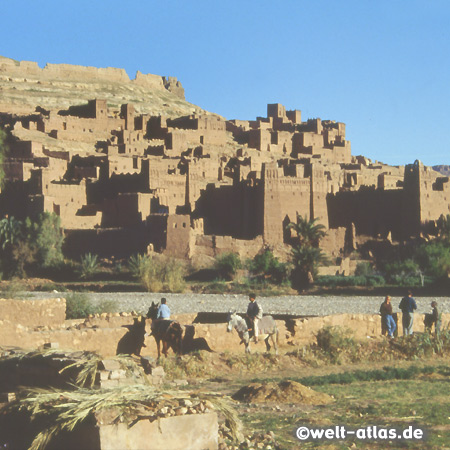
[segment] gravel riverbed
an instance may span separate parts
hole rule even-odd
[[[227,312],[231,309],[241,312],[245,312],[248,304],[248,297],[244,295],[200,294],[166,294],[133,292],[129,293],[118,292],[120,293],[89,293],[85,294],[95,303],[106,301],[116,302],[118,311],[135,311],[141,313],[146,313],[152,301],[159,302],[162,297],[166,298],[172,314],[207,312]],[[350,313],[377,314],[384,298],[379,296],[318,296],[289,295],[274,297],[258,297],[257,301],[262,306],[264,313],[279,314],[306,315],[322,316],[343,313]],[[431,312],[430,304],[432,300],[437,300],[440,312],[450,313],[450,299],[446,297],[415,297],[418,308],[417,313]],[[26,292],[23,297],[31,299],[62,297],[71,294],[52,292]],[[394,312],[399,311],[398,306],[402,297],[392,297]]]

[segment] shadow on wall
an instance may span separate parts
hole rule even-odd
[[[210,352],[214,352],[210,347],[208,343],[205,338],[194,338],[195,332],[195,325],[186,325],[185,330],[184,337],[182,343],[182,353],[187,354],[191,352],[198,351],[202,350]]]
[[[145,317],[139,317],[134,319],[133,325],[123,325],[123,327],[127,328],[128,332],[119,340],[116,353],[117,355],[124,354],[140,356],[141,351],[145,344],[144,345],[146,331],[145,328],[146,322]]]

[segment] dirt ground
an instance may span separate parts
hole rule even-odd
[[[435,356],[411,360],[401,359],[333,363],[317,360],[314,368],[310,360],[305,361],[295,355],[285,353],[278,356],[261,353],[253,355],[199,352],[199,354],[188,356],[176,364],[183,367],[189,384],[186,388],[229,395],[235,399],[234,405],[243,423],[247,441],[238,446],[224,444],[223,449],[248,449],[253,448],[290,450],[303,448],[336,449],[396,449],[401,448],[418,449],[449,449],[446,443],[450,442],[450,424],[446,410],[450,412],[450,400],[448,396],[448,384],[450,380],[450,357]],[[399,428],[412,424],[425,427],[430,437],[425,441],[404,443],[380,441],[362,441],[354,439],[322,442],[300,442],[295,436],[296,427],[305,424],[318,427],[344,425],[356,428],[377,424],[394,425]],[[357,372],[365,374],[378,370],[384,373],[387,369],[429,371],[410,380],[396,379],[385,381],[357,381],[347,384],[326,384],[309,388],[300,384],[302,379]],[[171,369],[173,361],[170,357],[165,363],[167,373],[176,377],[183,375]],[[424,406],[424,392],[428,392],[429,409]],[[437,367],[447,369],[445,375],[433,371]],[[439,402],[440,408],[432,407],[433,402]]]

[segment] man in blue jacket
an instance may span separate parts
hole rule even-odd
[[[413,328],[414,312],[417,308],[415,300],[412,296],[412,292],[408,290],[407,296],[402,299],[400,303],[399,307],[402,312],[402,316],[403,334],[404,336],[413,335],[412,328]]]
[[[165,298],[161,298],[161,303],[158,309],[157,314],[157,319],[168,320],[170,319],[170,310],[166,303],[166,299]]]

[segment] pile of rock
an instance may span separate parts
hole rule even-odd
[[[218,450],[254,450],[258,449],[267,450],[282,450],[282,448],[276,441],[274,433],[271,431],[264,433],[254,432],[245,436],[239,444],[232,442],[231,430],[227,427],[225,423],[219,424],[219,443]]]

